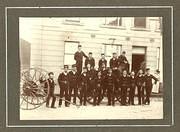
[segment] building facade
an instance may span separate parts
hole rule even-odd
[[[82,50],[87,54],[92,51],[97,66],[99,60],[101,56],[101,53],[105,53],[107,60],[111,58],[113,52],[117,52],[118,55],[120,55],[122,51],[126,51],[126,55],[128,60],[130,64],[130,69],[137,70],[142,63],[145,63],[147,67],[151,68],[153,73],[157,69],[159,69],[162,77],[163,65],[163,53],[162,42],[161,23],[162,19],[158,17],[97,17],[89,18],[85,17],[77,18],[72,18],[20,18],[20,46],[22,51],[27,50],[31,50],[24,53],[29,54],[28,61],[29,67],[39,67],[47,70],[48,71],[54,71],[56,76],[61,72],[64,64],[71,65],[75,63],[74,58],[74,54],[77,50],[78,43],[82,45]],[[29,48],[23,48],[24,43],[29,43]]]

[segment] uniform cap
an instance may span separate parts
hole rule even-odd
[[[68,68],[68,65],[64,65],[64,68]]]
[[[150,69],[151,68],[146,68],[146,71],[149,71]]]
[[[78,45],[78,47],[82,47],[82,45]]]
[[[126,52],[124,51],[121,53],[126,54]]]
[[[49,72],[48,75],[51,76],[49,75],[54,75],[54,73],[53,72]]]

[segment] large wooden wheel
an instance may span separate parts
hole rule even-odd
[[[20,89],[20,108],[24,110],[30,110],[35,109],[39,107],[44,103],[46,102],[47,90],[45,87],[45,83],[48,76],[48,72],[42,69],[38,68],[29,68],[31,69],[22,70],[21,74]]]

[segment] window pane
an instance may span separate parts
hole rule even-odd
[[[65,42],[65,54],[74,54],[77,50],[78,44],[80,43],[76,42]]]
[[[105,18],[105,25],[116,26],[118,26],[118,18],[116,17],[107,17],[109,18]]]
[[[65,54],[64,61],[65,66],[66,65],[70,65],[75,64],[74,55],[69,55]]]
[[[135,17],[134,20],[134,27],[136,27],[145,28],[146,26],[146,18],[144,17]]]
[[[106,53],[105,51],[106,55],[107,56],[112,56],[112,46],[110,45],[106,45]]]
[[[160,65],[160,48],[158,46],[157,51],[157,69],[159,69]]]

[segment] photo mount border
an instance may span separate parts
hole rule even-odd
[[[5,7],[5,34],[6,52],[6,104],[6,117],[5,121],[6,127],[12,128],[16,128],[33,127],[37,128],[40,127],[52,127],[56,128],[61,127],[151,127],[156,127],[160,126],[165,127],[169,127],[174,126],[174,93],[173,74],[173,70],[174,72],[173,65],[173,50],[174,52],[173,45],[173,38],[174,40],[173,33],[173,24],[174,18],[173,13],[174,11],[173,6],[58,6],[40,7],[42,6],[36,7],[12,7],[9,6]],[[172,58],[171,67],[171,73],[172,71],[171,78],[172,82],[171,83],[172,88],[171,86],[172,91],[171,96],[171,102],[172,110],[171,124],[153,125],[154,124],[146,125],[132,125],[134,124],[128,125],[127,124],[121,125],[9,125],[8,122],[8,84],[7,77],[8,79],[7,60],[7,10],[10,9],[22,9],[20,8],[25,9],[34,8],[38,9],[43,8],[49,8],[66,9],[70,8],[79,9],[99,9],[103,8],[108,9],[115,8],[113,9],[134,8],[142,8],[140,9],[147,8],[165,8],[170,9],[171,15],[171,19],[170,17],[171,23],[171,36],[170,34],[171,40],[171,60]]]

